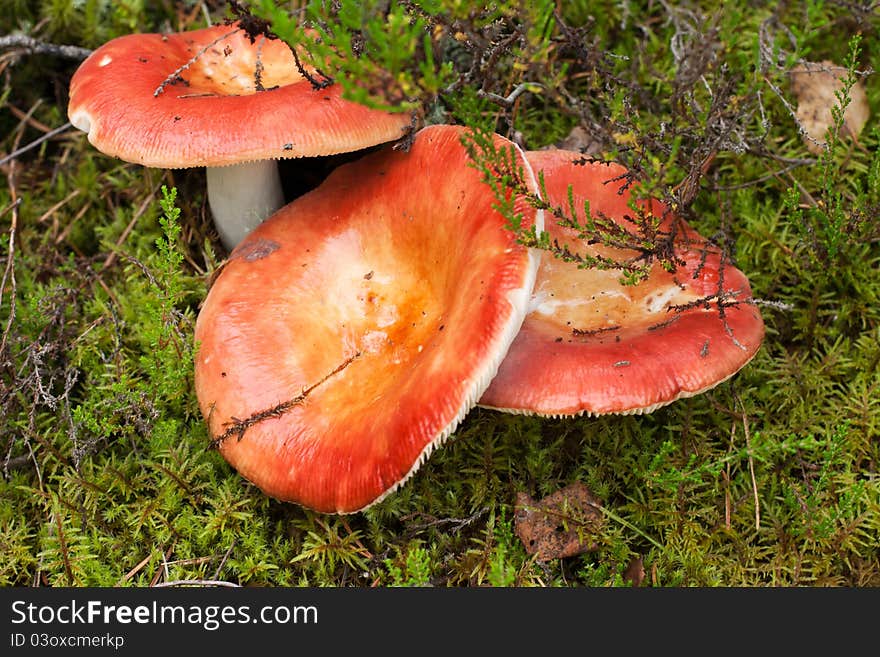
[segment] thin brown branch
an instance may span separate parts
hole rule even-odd
[[[509,108],[513,106],[517,98],[523,93],[527,91],[534,91],[543,87],[536,83],[527,82],[518,84],[505,98],[495,93],[486,91],[482,88],[477,90],[477,96],[488,100],[504,108]]]
[[[146,556],[146,557],[129,571],[117,582],[116,586],[120,586],[131,579],[135,575],[145,566],[147,565],[154,555],[152,552]]]
[[[17,118],[25,121],[30,126],[44,133],[51,131],[53,128],[34,118],[29,113],[22,110],[12,104],[7,102],[5,107]]]
[[[17,149],[0,159],[0,166],[35,148],[44,142],[66,131],[72,127],[72,123],[68,122],[48,132],[26,145]]]
[[[67,543],[64,535],[60,511],[56,509],[53,513],[55,520],[58,534],[59,546],[62,557],[65,572],[67,576],[69,586],[73,586],[76,584],[69,558]]]
[[[226,562],[230,556],[235,546],[236,542],[237,541],[233,540],[226,552],[222,558],[214,574],[213,580],[218,580],[221,572]]]
[[[21,200],[17,193],[16,182],[17,167],[14,160],[7,170],[7,179],[11,202],[10,206],[3,212],[11,211],[12,215],[9,232],[9,244],[6,263],[2,280],[0,284],[0,306],[8,282],[10,286],[9,298],[10,302],[8,319],[0,343],[0,357],[6,352],[8,336],[15,318],[16,310],[16,283],[14,266],[16,233],[18,221],[18,210]],[[17,149],[22,137],[24,123],[20,123],[13,145],[13,150]],[[34,112],[38,105],[33,106],[27,116]]]
[[[307,80],[316,91],[330,86],[334,83],[334,79],[324,73],[319,69],[315,68],[315,72],[323,79],[316,78],[304,66],[294,46],[290,44],[287,44],[294,58],[295,65],[300,75]]]
[[[8,251],[3,276],[0,282],[0,307],[2,307],[4,293],[8,283],[10,287],[9,296],[10,301],[9,316],[0,341],[0,356],[6,351],[7,340],[15,317],[15,307],[16,284],[14,268],[15,248],[15,238],[17,227],[18,208],[21,202],[22,198],[16,198],[0,213],[0,217],[11,211],[12,217],[9,230]]]
[[[755,529],[760,531],[760,505],[753,459],[751,450],[748,418],[741,401],[740,404],[743,409],[743,422],[748,458],[748,462],[754,500],[755,516]]]
[[[115,248],[119,249],[133,230],[137,222],[150,206],[154,199],[158,186],[156,185],[135,212],[132,218],[120,235],[115,244]],[[101,269],[106,270],[114,263],[117,257],[117,251],[111,251],[103,262]]]
[[[734,390],[734,398],[739,404],[742,411],[742,419],[746,445],[747,456],[753,494],[755,514],[755,527],[756,531],[760,529],[760,504],[757,484],[750,440],[750,433],[747,413],[742,401]]]
[[[153,96],[157,97],[164,91],[167,86],[179,83],[182,79],[179,75],[188,69],[206,52],[217,44],[233,35],[237,30],[237,28],[221,35],[200,49],[193,57],[170,74],[165,79],[154,91]]]

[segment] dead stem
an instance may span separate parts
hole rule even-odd
[[[6,353],[8,337],[14,321],[16,312],[16,283],[14,266],[16,233],[18,222],[18,210],[22,199],[18,195],[16,186],[17,162],[13,159],[6,173],[11,202],[3,212],[11,211],[12,215],[9,233],[9,247],[3,277],[0,283],[0,306],[2,306],[2,298],[8,282],[10,286],[9,299],[9,316],[0,341],[0,358]],[[17,150],[24,132],[24,117],[19,126],[13,145],[13,152]],[[33,115],[38,103],[32,107],[27,116]]]
[[[0,166],[16,158],[22,154],[29,151],[55,136],[71,128],[72,124],[68,122],[44,134],[27,145],[17,149],[0,159]]]
[[[232,582],[217,580],[210,580],[202,579],[198,580],[194,579],[192,580],[181,580],[169,581],[158,583],[151,585],[155,588],[178,587],[192,586],[197,587],[220,587],[239,588],[240,585]]]
[[[295,65],[299,74],[309,82],[316,91],[326,88],[334,83],[334,79],[325,74],[319,69],[315,69],[316,73],[323,79],[318,79],[310,74],[308,70],[303,65],[297,52],[295,47],[291,44],[287,44],[294,58]]]
[[[147,196],[135,212],[132,218],[120,235],[115,244],[115,248],[119,249],[130,234],[134,228],[139,218],[143,215],[153,202],[158,187],[158,183]],[[101,269],[102,271],[108,269],[115,261],[117,257],[117,251],[111,251],[103,262]]]
[[[224,566],[231,554],[236,544],[236,540],[233,540],[226,552],[223,556],[217,568],[214,573],[213,580],[218,580],[221,572]]]
[[[4,293],[8,283],[10,287],[9,297],[10,301],[9,316],[0,341],[0,355],[5,354],[7,341],[15,316],[15,308],[16,284],[14,266],[15,237],[17,226],[18,209],[22,199],[13,196],[14,200],[0,213],[0,217],[12,210],[12,217],[9,230],[8,251],[3,276],[0,282],[0,307],[2,307]]]
[[[76,46],[51,44],[23,35],[7,35],[0,37],[0,49],[12,49],[17,48],[22,50],[28,54],[47,54],[64,58],[78,60],[83,60],[91,54],[92,50]]]
[[[748,417],[740,399],[740,405],[743,411],[743,424],[747,450],[748,456],[748,462],[754,499],[755,513],[755,529],[760,531],[760,505],[756,479],[753,459],[751,450]]]
[[[737,394],[733,389],[733,395],[735,400],[739,405],[742,410],[742,419],[746,445],[748,463],[753,494],[755,513],[755,529],[760,531],[760,504],[758,490],[750,441],[750,435],[748,417],[743,403]]]
[[[731,507],[730,484],[730,469],[731,467],[730,460],[726,461],[724,474],[723,472],[724,484],[725,512],[725,529],[731,530]],[[728,459],[733,451],[736,431],[736,422],[734,421],[731,425],[730,439],[728,449]]]
[[[81,193],[81,189],[77,188],[71,192],[63,199],[54,204],[39,217],[36,221],[37,224],[42,224],[48,220],[53,214],[76,197]]]
[[[159,581],[163,576],[167,579],[168,575],[168,559],[173,551],[173,546],[169,546],[164,553],[161,554],[162,558],[162,567],[157,570],[151,581],[150,585],[151,587],[156,586]]]
[[[593,336],[619,330],[623,327],[615,324],[614,326],[602,327],[594,329],[586,329],[572,328],[571,331],[572,335],[581,337],[586,336]]]
[[[428,516],[431,519],[424,522],[412,524],[408,534],[415,535],[427,529],[440,526],[447,526],[446,533],[458,532],[471,525],[487,513],[490,509],[484,506],[465,518],[437,518],[432,516]],[[411,514],[403,517],[402,519],[408,521],[415,519],[419,515],[426,516],[428,515],[423,513],[421,514]]]
[[[53,513],[57,529],[60,549],[64,566],[64,569],[67,576],[69,586],[73,586],[76,584],[69,557],[67,544],[63,530],[61,516],[60,512],[56,509]]]
[[[165,87],[176,83],[180,79],[180,74],[189,68],[206,52],[217,44],[233,35],[238,29],[234,29],[229,32],[222,35],[206,45],[201,49],[189,60],[166,77],[164,81],[159,85],[153,93],[154,97],[158,97],[164,91]]]
[[[499,95],[491,92],[486,91],[482,88],[477,90],[477,97],[484,98],[504,108],[511,108],[519,96],[526,91],[532,91],[542,87],[538,83],[522,83],[518,85],[505,97]]]
[[[245,419],[231,418],[232,422],[225,423],[224,426],[228,427],[222,434],[212,439],[211,446],[218,447],[223,441],[237,434],[238,440],[243,439],[245,431],[249,428],[265,420],[281,416],[289,410],[302,403],[315,389],[340,372],[361,356],[359,351],[352,356],[346,359],[338,366],[315,383],[303,389],[301,393],[292,399],[288,400],[268,409],[257,412]]]
[[[130,570],[117,582],[116,587],[121,586],[139,572],[143,567],[147,565],[152,558],[154,554],[152,552],[145,557],[135,566]]]
[[[816,160],[812,158],[793,159],[784,167],[743,183],[725,186],[713,186],[712,191],[734,191],[744,189],[758,185],[774,178],[778,178],[783,175],[788,173],[800,166],[808,166],[814,164]]]
[[[753,299],[735,299],[741,294],[743,290],[726,290],[720,289],[716,293],[704,296],[684,304],[674,304],[669,306],[668,310],[677,313],[700,307],[708,310],[714,305],[717,309],[719,318],[722,322],[725,331],[736,346],[743,350],[747,349],[736,337],[726,318],[726,307],[737,307],[742,303],[754,305]],[[723,266],[719,276],[719,289],[723,284]]]
[[[648,331],[654,331],[662,329],[674,323],[680,319],[680,315],[676,314],[666,320],[657,323],[652,325],[647,328]]]
[[[13,104],[8,102],[4,105],[15,118],[25,121],[27,125],[43,133],[50,132],[53,128],[34,118],[31,113],[26,112],[20,109]]]

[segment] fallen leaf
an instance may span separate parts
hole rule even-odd
[[[565,138],[560,141],[554,146],[545,147],[545,149],[556,148],[583,153],[588,156],[601,157],[603,150],[601,141],[588,133],[582,126],[575,126]]]
[[[646,575],[644,568],[643,560],[639,557],[633,557],[623,575],[623,578],[631,583],[633,587],[640,587],[644,580]]]
[[[602,515],[599,509],[600,503],[583,484],[576,482],[538,501],[523,493],[518,493],[515,506],[515,531],[528,553],[536,555],[539,561],[545,561],[572,556],[597,549],[597,544],[591,537],[601,525]]]
[[[827,130],[833,125],[832,108],[840,105],[835,93],[844,87],[843,79],[848,75],[847,69],[826,60],[821,62],[807,62],[792,69],[790,73],[792,91],[798,102],[796,113],[797,120],[805,132],[804,142],[810,152],[817,155],[822,153],[825,148]],[[847,135],[857,140],[870,114],[863,80],[858,80],[849,92],[850,101],[844,112],[841,136]]]

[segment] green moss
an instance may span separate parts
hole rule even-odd
[[[501,2],[488,12],[481,4],[446,0],[397,4],[387,12],[342,2],[337,16],[327,3],[309,3],[307,16],[326,21],[329,49],[366,39],[363,57],[348,63],[342,80],[385,80],[348,88],[359,100],[409,100],[431,122],[454,121],[519,139],[531,149],[559,142],[576,125],[587,130],[603,156],[627,163],[648,190],[676,207],[701,233],[715,237],[748,276],[767,326],[766,340],[754,360],[729,382],[646,415],[539,419],[476,409],[403,488],[361,514],[329,517],[268,498],[240,477],[210,445],[192,385],[194,318],[221,253],[203,210],[203,179],[196,173],[151,171],[99,155],[83,137],[51,140],[21,156],[0,193],[0,271],[5,272],[0,303],[0,585],[148,585],[160,581],[223,579],[245,585],[466,586],[629,586],[628,566],[640,559],[648,586],[880,585],[880,227],[880,135],[873,117],[857,142],[840,135],[825,155],[810,157],[798,133],[785,71],[800,58],[833,59],[855,72],[878,68],[878,16],[819,1],[762,5],[691,3],[692,12],[671,3],[568,2],[554,15],[551,3]],[[95,47],[110,37],[136,30],[194,29],[204,16],[182,19],[169,3],[53,3],[22,4],[0,17],[0,34],[45,22],[41,35],[58,43]],[[516,537],[513,507],[518,491],[541,498],[576,480],[587,485],[605,510],[592,552],[538,564]],[[0,111],[0,135],[5,153],[40,136],[12,108],[53,127],[66,121],[63,91],[77,62],[32,53],[6,69]],[[274,3],[254,3],[285,36],[299,29]],[[867,77],[868,104],[880,108],[880,88]],[[54,80],[41,82],[34,75],[50,66]]]

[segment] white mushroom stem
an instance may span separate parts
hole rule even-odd
[[[217,229],[223,244],[228,250],[232,250],[242,239],[265,219],[285,204],[277,162],[271,159],[218,167],[206,167],[207,191],[208,199]]]

